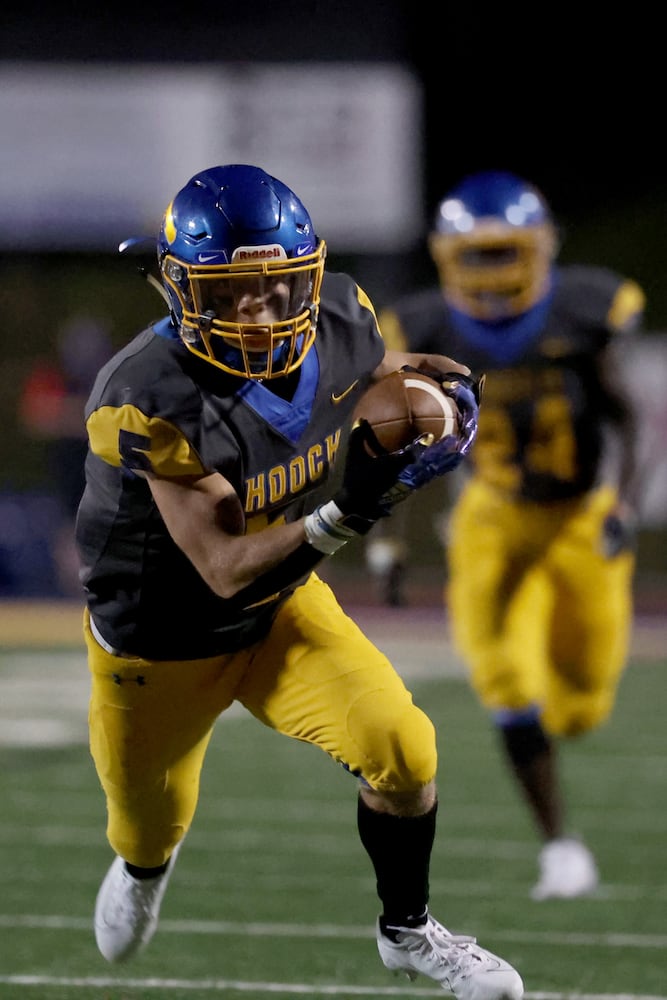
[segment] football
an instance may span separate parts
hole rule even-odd
[[[445,436],[458,433],[458,410],[454,401],[444,393],[438,382],[424,374],[411,371],[396,370],[372,385],[360,399],[353,413],[353,421],[363,418],[369,422],[381,446],[387,451],[392,452],[406,446],[422,435],[432,435],[433,443]]]

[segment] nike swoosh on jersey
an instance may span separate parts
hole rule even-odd
[[[357,379],[346,388],[342,393],[338,394],[332,392],[330,397],[332,402],[336,404],[343,400],[355,387],[358,383],[360,379]]]

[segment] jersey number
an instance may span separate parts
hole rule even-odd
[[[566,396],[551,394],[536,400],[532,408],[532,419],[528,438],[521,456],[515,429],[508,411],[500,408],[490,408],[482,413],[477,441],[473,451],[474,460],[484,478],[506,489],[518,488],[521,471],[534,475],[550,476],[562,481],[572,481],[576,474],[576,443],[570,406]]]
[[[119,433],[118,447],[123,466],[128,469],[135,471],[151,472],[152,468],[149,456],[145,453],[150,451],[151,445],[150,437],[121,429]]]

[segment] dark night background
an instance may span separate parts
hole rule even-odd
[[[591,18],[582,5],[550,8],[440,4],[432,6],[401,0],[256,0],[250,3],[189,3],[181,6],[150,3],[89,5],[53,3],[39,10],[31,4],[6,5],[0,20],[0,60],[44,63],[111,64],[154,63],[164,67],[201,63],[363,61],[398,62],[413,69],[422,86],[424,135],[422,226],[425,234],[439,199],[465,172],[485,168],[510,169],[539,185],[550,203],[562,234],[561,258],[610,266],[639,280],[647,294],[646,329],[667,331],[667,287],[665,281],[667,202],[667,163],[663,147],[664,94],[662,32],[652,13],[637,5],[616,20],[610,10]],[[329,240],[330,264],[351,270],[380,308],[396,296],[435,277],[424,245],[408,254],[340,258]],[[0,273],[6,285],[16,280],[17,254],[0,255]],[[118,316],[120,337],[134,334],[129,316]],[[55,274],[56,261],[40,259],[38,272]],[[112,272],[120,267],[114,253],[98,264]],[[173,142],[188,143],[188,123]],[[20,280],[31,283],[28,260]],[[68,308],[56,295],[55,308]]]
[[[511,169],[534,181],[544,191],[564,231],[563,257],[584,258],[628,272],[643,282],[649,296],[648,326],[667,329],[667,299],[663,279],[667,209],[667,171],[660,126],[664,112],[659,29],[652,14],[637,6],[616,21],[610,10],[591,18],[581,6],[549,8],[439,4],[426,11],[426,5],[398,0],[333,0],[329,2],[255,0],[251,3],[189,3],[170,10],[158,4],[50,5],[37,13],[28,3],[5,11],[1,18],[0,59],[9,60],[100,63],[155,62],[167,66],[171,63],[273,61],[397,61],[412,67],[423,85],[425,134],[424,187],[424,227],[441,195],[468,170],[490,167]],[[426,274],[429,265],[425,257],[410,262],[408,283]],[[188,142],[187,123],[175,141]]]

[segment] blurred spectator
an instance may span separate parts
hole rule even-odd
[[[78,578],[78,562],[74,545],[74,522],[84,486],[84,466],[87,450],[87,443],[84,419],[84,407],[96,374],[112,353],[113,347],[105,319],[84,313],[78,313],[71,316],[59,331],[57,339],[57,354],[55,358],[39,357],[35,362],[22,388],[19,403],[19,422],[29,436],[44,443],[45,483],[59,504],[59,521],[52,540],[52,546],[58,586],[63,596],[80,596],[81,588]]]

